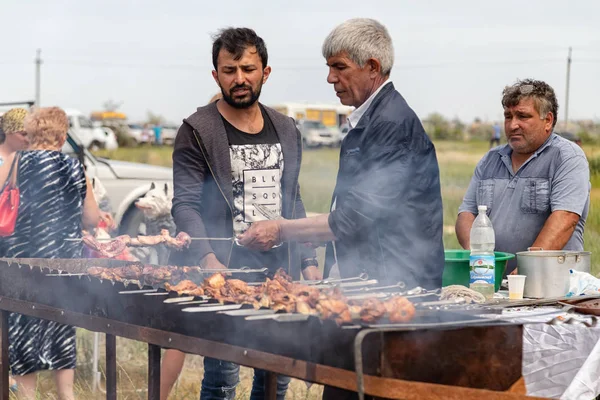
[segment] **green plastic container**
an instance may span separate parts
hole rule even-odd
[[[445,250],[445,263],[442,281],[442,286],[456,285],[461,285],[469,287],[470,275],[469,259],[470,255],[470,250]],[[498,292],[506,267],[507,261],[514,258],[514,254],[502,252],[495,252],[495,291]]]

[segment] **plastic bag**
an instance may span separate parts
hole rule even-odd
[[[600,279],[594,277],[591,274],[570,269],[570,273],[569,292],[567,293],[567,297],[598,294],[600,293]]]

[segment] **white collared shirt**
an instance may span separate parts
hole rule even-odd
[[[385,86],[389,83],[391,83],[391,80],[387,79],[363,104],[351,113],[348,117],[348,121],[349,129],[352,129],[356,127],[362,117],[368,109],[376,96],[382,89]]]

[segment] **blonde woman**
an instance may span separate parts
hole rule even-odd
[[[29,142],[24,127],[24,120],[28,113],[27,109],[19,108],[13,108],[0,117],[0,181],[4,184],[7,180],[13,161],[17,152],[27,149]]]
[[[85,221],[86,225],[95,226],[99,219],[97,205],[87,183],[83,167],[78,160],[69,157],[59,151],[66,139],[68,120],[63,110],[54,107],[38,109],[24,119],[24,126],[32,151],[22,152],[18,167],[18,177],[21,197],[14,235],[0,239],[0,253],[1,257],[66,258],[79,258],[82,252],[81,242],[64,240],[71,238],[81,238],[85,206],[91,210]],[[53,370],[60,400],[70,400],[74,398],[73,388],[74,370],[76,365],[75,328],[51,321],[42,320],[18,314],[11,314],[9,320],[9,358],[11,370],[18,384],[19,396],[24,399],[35,399],[37,372],[41,370]]]

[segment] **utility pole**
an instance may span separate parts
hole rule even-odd
[[[565,106],[565,132],[568,128],[568,122],[569,102],[570,80],[570,73],[572,58],[571,59],[572,53],[572,49],[573,48],[569,47],[569,50],[567,62],[567,68],[566,85]]]
[[[41,49],[37,49],[37,52],[35,62],[36,67],[35,70],[35,105],[36,107],[40,107],[40,89],[41,85],[40,82],[41,66],[42,62],[41,57]]]

